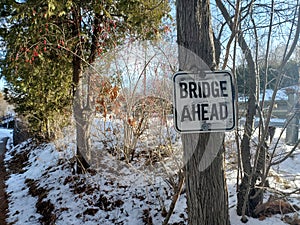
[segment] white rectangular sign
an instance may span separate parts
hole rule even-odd
[[[175,128],[178,132],[185,133],[215,132],[232,130],[235,126],[235,118],[234,95],[232,77],[231,73],[227,71],[213,71],[194,73],[181,71],[176,73],[173,75],[174,89],[174,124]]]

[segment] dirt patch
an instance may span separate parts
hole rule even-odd
[[[7,166],[7,173],[10,174],[21,174],[27,171],[25,169],[28,164],[28,158],[31,148],[30,150],[29,145],[23,145],[25,146],[21,147],[21,151],[17,153],[15,152],[13,152],[10,154],[14,156],[10,161],[6,162]]]
[[[8,209],[7,195],[5,189],[6,191],[5,181],[7,177],[6,170],[4,164],[4,160],[5,148],[7,140],[7,138],[6,138],[2,140],[3,142],[1,146],[0,147],[3,148],[0,152],[0,224],[5,225],[7,224],[6,221]]]
[[[38,182],[34,180],[30,179],[26,179],[25,182],[26,184],[29,188],[29,193],[33,196],[38,198],[36,205],[37,212],[43,216],[40,219],[41,224],[50,225],[56,224],[55,223],[56,219],[56,215],[52,212],[56,209],[49,199],[47,201],[48,190],[45,189],[39,186]]]

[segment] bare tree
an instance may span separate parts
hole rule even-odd
[[[263,192],[270,165],[266,165],[266,156],[268,153],[268,146],[266,143],[266,137],[268,136],[270,121],[275,102],[275,98],[277,91],[284,76],[283,69],[294,51],[297,42],[299,38],[299,2],[291,2],[276,4],[274,0],[269,3],[262,1],[250,1],[240,5],[240,1],[235,2],[229,2],[226,4],[222,1],[216,0],[216,4],[220,11],[229,28],[230,37],[234,36],[243,54],[247,64],[248,74],[246,85],[248,89],[246,118],[244,130],[239,153],[241,160],[242,175],[241,182],[238,186],[238,199],[237,212],[245,223],[246,219],[245,215],[253,215],[254,208],[263,201]],[[265,68],[264,86],[268,84],[268,67],[272,40],[280,36],[282,40],[286,40],[284,53],[280,65],[276,69],[279,75],[275,78],[276,82],[272,98],[267,110],[263,112],[266,86],[260,87],[259,71],[260,59],[260,54],[264,55],[262,64]],[[253,144],[254,124],[255,115],[259,118],[259,134],[257,143]],[[284,16],[287,12],[295,14],[293,18]],[[251,155],[251,148],[255,147],[255,153]],[[260,90],[262,90],[262,102],[259,96]],[[258,16],[264,14],[264,20]],[[282,27],[284,26],[289,27],[289,29]],[[229,14],[234,11],[234,15]]]

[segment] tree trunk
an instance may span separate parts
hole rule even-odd
[[[73,106],[73,112],[75,120],[76,126],[76,144],[77,146],[76,151],[77,173],[82,173],[89,167],[89,163],[86,159],[85,154],[89,152],[89,130],[90,126],[89,121],[89,117],[84,111],[82,88],[83,65],[81,43],[80,35],[81,31],[80,8],[73,7],[73,22],[74,20],[73,29],[73,37],[78,38],[78,44],[74,50],[73,61],[72,60],[73,66],[73,95],[74,99]]]
[[[183,134],[182,137],[184,152],[187,198],[188,214],[188,220],[190,225],[226,225],[230,224],[228,212],[228,200],[224,168],[224,148],[223,143],[224,137],[224,133],[205,133],[203,134]],[[177,0],[177,25],[179,52],[179,62],[180,70],[184,70],[196,72],[210,70],[216,69],[213,35],[211,27],[210,4],[210,0]]]
[[[80,80],[79,84],[76,91],[73,106],[73,110],[76,126],[76,141],[77,147],[76,151],[77,169],[77,173],[84,173],[86,169],[90,166],[91,159],[90,138],[91,113],[91,110],[88,109],[84,103],[84,97],[82,89],[82,81]]]
[[[88,160],[91,160],[87,157],[89,153],[90,155],[90,142],[89,144],[90,138],[90,128],[91,110],[89,110],[85,107],[83,97],[84,99],[82,88],[82,79],[80,79],[78,84],[77,84],[73,105],[73,110],[76,126],[76,144],[77,146],[76,151],[77,169],[77,173],[84,173],[85,170],[90,166]],[[80,70],[80,75],[82,72],[82,70]]]
[[[184,158],[188,160],[185,167],[186,179],[187,200],[188,212],[188,220],[190,225],[204,225],[219,224],[226,225],[230,224],[228,213],[228,199],[225,176],[224,165],[224,160],[223,133],[213,133],[209,134],[186,134],[182,135],[184,154]],[[203,170],[200,167],[207,161],[212,161],[208,167]],[[205,157],[205,151],[210,153],[209,158]]]
[[[73,36],[75,39],[78,38],[78,43],[73,51],[73,83],[74,87],[73,92],[74,101],[73,106],[73,111],[75,119],[76,125],[76,136],[77,148],[76,152],[77,166],[77,173],[82,173],[91,165],[93,156],[92,155],[90,140],[90,130],[92,119],[92,111],[90,101],[90,75],[87,71],[84,75],[83,72],[83,56],[84,58],[81,40],[81,22],[81,11],[80,4],[79,4],[73,8]],[[86,61],[88,62],[90,66],[95,62],[97,53],[97,49],[99,44],[99,39],[100,33],[98,29],[97,29],[101,23],[102,17],[99,13],[95,13],[94,18],[94,27],[92,37],[92,42],[90,48],[90,53]],[[87,85],[87,90],[83,90],[82,81],[85,78]]]

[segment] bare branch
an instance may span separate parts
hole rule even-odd
[[[277,165],[283,162],[287,159],[297,150],[298,146],[300,143],[300,139],[298,139],[298,140],[289,153],[286,154],[285,157],[284,157],[281,159],[272,163],[271,162],[271,166]]]
[[[298,9],[298,13],[297,20],[298,18],[297,26],[294,39],[292,44],[289,50],[289,51],[284,58],[281,65],[281,69],[285,66],[287,62],[290,58],[295,49],[299,39],[300,31],[300,5]],[[292,31],[292,29],[290,33],[291,35]],[[297,2],[299,2],[298,0]]]
[[[265,84],[263,88],[262,105],[262,109],[263,107],[265,98],[265,94],[268,81],[268,61],[270,48],[271,38],[272,28],[274,12],[274,0],[272,0],[271,13],[271,15],[269,23],[269,29],[268,34],[267,47],[265,57],[265,63],[264,61],[265,71],[264,84]]]
[[[238,0],[236,4],[235,14],[234,21],[232,25],[233,26],[232,29],[231,35],[228,42],[227,42],[225,58],[224,57],[224,62],[222,68],[224,70],[226,68],[228,61],[230,50],[231,44],[234,39],[234,38],[238,32],[238,21],[240,13],[240,6],[241,0]]]

